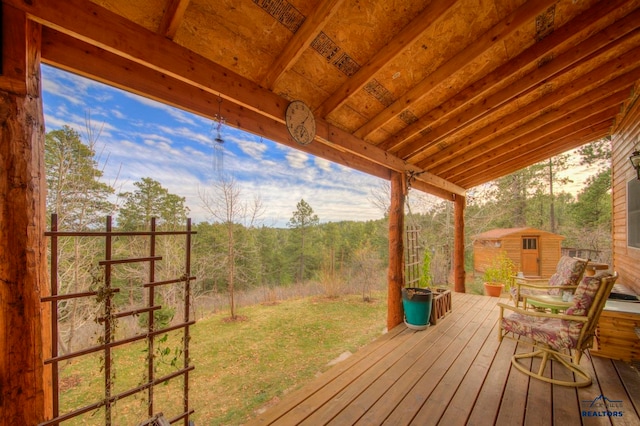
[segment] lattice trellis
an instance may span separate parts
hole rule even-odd
[[[112,230],[112,217],[107,217],[105,231],[76,232],[58,231],[57,215],[53,214],[51,222],[51,231],[46,233],[51,242],[51,284],[50,295],[42,298],[42,303],[51,305],[51,319],[50,323],[52,339],[51,356],[44,361],[51,369],[53,418],[39,425],[57,425],[64,421],[77,418],[82,415],[104,409],[104,425],[113,424],[112,412],[115,405],[119,400],[141,393],[146,393],[148,418],[158,417],[157,408],[159,404],[154,394],[154,388],[182,377],[182,413],[167,420],[172,423],[182,421],[185,426],[189,424],[189,416],[194,412],[189,406],[189,372],[193,370],[189,356],[190,327],[196,323],[191,318],[191,282],[197,277],[191,276],[191,236],[197,232],[192,231],[190,218],[184,231],[160,231],[156,229],[156,221],[152,218],[150,231],[122,232]],[[104,238],[104,259],[97,261],[101,274],[99,286],[88,291],[61,293],[58,268],[59,244],[63,238]],[[99,353],[102,365],[100,373],[104,376],[104,393],[100,399],[90,404],[63,413],[60,408],[60,371],[62,363],[88,356]],[[103,329],[96,345],[60,355],[57,343],[60,337],[59,322],[59,313],[69,301],[85,298],[100,306],[95,320]],[[146,366],[140,369],[145,379],[135,387],[128,389],[116,388],[114,381],[114,369],[117,365],[115,350],[137,341],[146,341]],[[114,299],[121,289],[117,285],[116,266],[126,264],[146,264],[147,282],[137,283],[137,289],[145,295],[143,305],[127,311],[119,311]],[[159,239],[168,236],[184,236],[184,265],[181,276],[161,281],[156,281],[156,266],[162,262],[162,256],[156,255]],[[183,299],[183,315],[179,323],[171,325],[156,324],[153,313],[163,308],[155,291],[161,286],[176,286]],[[181,363],[177,362],[172,373],[158,372],[156,362],[158,349],[170,331],[181,334],[181,343],[174,349],[180,353]],[[114,241],[127,237],[144,238],[147,253],[137,258],[115,258]],[[146,315],[147,323],[144,332],[128,336],[115,336],[117,319]]]

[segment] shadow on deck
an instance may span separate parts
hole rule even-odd
[[[252,421],[248,425],[395,425],[529,425],[640,425],[640,373],[628,363],[584,355],[581,363],[591,370],[594,381],[591,386],[579,389],[567,388],[532,379],[511,367],[510,358],[515,352],[528,352],[531,346],[506,339],[500,344],[495,324],[498,318],[497,298],[465,294],[453,294],[453,311],[435,326],[417,332],[400,325],[325,373],[303,388],[286,396],[276,405]],[[582,415],[605,412],[598,398],[602,395],[612,401],[618,401],[611,411],[621,412],[622,416]],[[553,374],[560,376],[563,372],[553,370]]]

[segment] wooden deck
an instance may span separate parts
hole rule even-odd
[[[640,373],[629,364],[596,357],[584,356],[582,363],[593,371],[594,384],[578,390],[549,384],[532,379],[511,367],[510,358],[516,352],[527,352],[530,346],[507,339],[499,344],[496,328],[498,315],[497,298],[465,294],[454,294],[452,312],[437,324],[423,331],[411,331],[401,324],[345,361],[330,369],[308,385],[287,396],[248,425],[395,425],[536,425],[640,425]],[[616,403],[623,416],[582,417],[582,411],[603,411],[596,399],[602,395]],[[564,372],[553,372],[559,376]]]

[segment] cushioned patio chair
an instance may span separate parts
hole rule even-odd
[[[591,385],[592,379],[588,372],[579,365],[582,353],[592,347],[597,323],[606,301],[618,275],[605,272],[597,275],[583,277],[574,295],[572,306],[563,314],[532,311],[500,303],[500,314],[498,326],[500,340],[506,337],[533,344],[534,349],[531,353],[516,354],[511,358],[512,365],[529,376],[551,383],[565,386],[580,387]],[[548,360],[556,362],[573,372],[575,380],[571,381],[559,380],[543,374]],[[533,364],[525,365],[518,360],[539,357],[541,361],[538,370],[534,371],[530,368]],[[509,315],[505,316],[505,311],[512,311]]]
[[[555,295],[561,295],[563,291],[575,291],[585,271],[589,260],[567,256],[562,256],[557,265],[556,272],[548,279],[527,278],[521,277],[515,277],[510,291],[510,295],[517,308],[525,295],[540,295],[544,294]]]

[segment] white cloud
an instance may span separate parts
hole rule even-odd
[[[307,163],[309,159],[308,155],[302,152],[298,151],[291,151],[286,154],[286,159],[290,167],[297,169],[302,169],[307,167]]]

